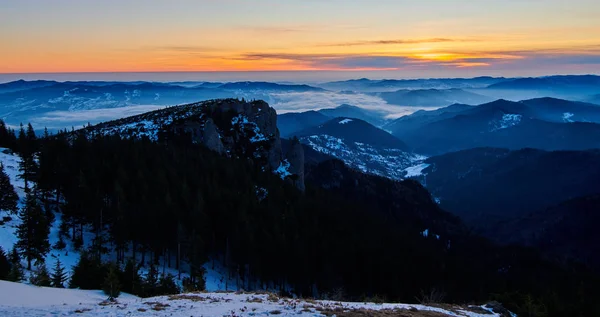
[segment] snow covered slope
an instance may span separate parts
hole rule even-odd
[[[343,117],[339,117],[317,126],[298,132],[301,142],[309,146],[314,150],[338,158],[351,167],[366,173],[373,174],[398,180],[406,176],[405,169],[413,165],[420,164],[426,157],[410,152],[407,145],[384,130],[379,129],[365,121],[358,119]]]
[[[492,313],[490,308],[483,306],[464,307],[444,305],[444,308],[420,305],[359,303],[303,300],[280,298],[272,294],[212,293],[183,294],[142,299],[128,294],[122,294],[115,303],[105,302],[106,296],[99,291],[91,291],[45,288],[3,281],[0,282],[0,316],[68,316],[72,315],[95,316],[170,316],[177,317],[200,316],[234,316],[238,317],[275,315],[304,317],[311,316],[329,316],[345,312],[360,311],[373,316],[375,312],[397,312],[397,316],[404,311],[406,316],[421,317],[433,316],[440,317],[504,317],[497,313]]]

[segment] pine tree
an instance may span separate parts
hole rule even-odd
[[[14,246],[9,257],[10,266],[11,266],[9,273],[7,277],[7,280],[15,282],[20,282],[24,277],[23,269],[21,263],[21,259],[17,250]]]
[[[141,286],[142,282],[141,278],[139,274],[139,267],[133,259],[129,259],[126,263],[123,272],[121,280],[122,282],[122,288],[124,292],[132,294],[138,294],[141,290]]]
[[[21,254],[27,259],[28,264],[27,269],[31,271],[31,263],[33,259],[39,262],[43,262],[45,256],[50,249],[50,245],[48,240],[49,230],[49,226],[47,222],[45,214],[39,205],[35,196],[28,191],[25,204],[19,213],[19,217],[22,222],[17,229],[17,234],[18,240],[16,245]]]
[[[106,275],[106,269],[98,258],[92,257],[89,252],[84,250],[80,254],[80,258],[77,264],[73,268],[73,269],[69,285],[70,288],[91,289],[98,289],[102,287],[104,279]]]
[[[41,263],[36,266],[36,268],[30,277],[30,283],[37,286],[50,287],[51,285],[51,281],[49,273],[45,265],[46,264]]]
[[[113,300],[120,295],[120,288],[121,288],[119,280],[119,273],[118,269],[115,264],[110,264],[108,272],[104,281],[103,288],[104,293],[109,296],[109,300]]]
[[[181,291],[175,282],[174,277],[172,274],[166,274],[161,277],[159,281],[158,290],[158,295],[178,294]]]
[[[0,247],[0,279],[4,280],[5,279],[7,278],[10,271],[10,263],[6,254],[4,250]]]
[[[52,287],[59,288],[64,288],[64,283],[66,282],[67,278],[67,274],[62,266],[60,259],[57,259],[55,266],[51,275],[51,281]]]
[[[0,164],[0,210],[8,211],[15,214],[18,210],[17,205],[19,199],[12,184],[11,184],[9,176],[6,173],[2,164]]]
[[[38,166],[35,158],[35,154],[37,151],[37,141],[33,127],[29,123],[27,129],[26,133],[21,123],[21,125],[18,140],[19,149],[19,153],[21,158],[19,165],[19,170],[27,188],[29,187],[29,182],[35,180],[37,173]]]
[[[155,266],[151,265],[147,274],[143,282],[143,296],[148,296],[148,297],[156,295],[158,287],[158,272]]]

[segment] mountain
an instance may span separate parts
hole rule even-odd
[[[327,116],[331,118],[342,117],[354,118],[362,120],[370,123],[375,126],[382,126],[386,121],[384,113],[376,110],[371,110],[358,107],[346,104],[344,104],[334,108],[322,109],[318,111],[318,112]]]
[[[445,106],[457,103],[475,105],[491,101],[492,98],[460,89],[453,88],[444,90],[436,89],[399,90],[394,92],[387,92],[377,93],[375,94],[391,104],[406,106],[420,106],[424,107]]]
[[[590,99],[589,97],[587,101],[591,103],[596,105],[600,105],[600,94],[595,94],[597,95],[593,95]]]
[[[0,94],[5,93],[31,89],[41,87],[49,86],[58,83],[54,81],[39,80],[33,81],[18,80],[16,81],[5,83],[0,84]]]
[[[316,111],[306,111],[308,112],[294,113],[287,113],[278,115],[278,126],[280,133],[282,137],[288,137],[293,136],[294,133],[314,126],[319,125],[331,119],[331,117],[325,115],[320,112]]]
[[[353,168],[368,173],[396,179],[402,178],[405,174],[404,169],[418,161],[424,159],[420,156],[407,152],[407,147],[405,143],[386,132],[362,120],[342,117],[338,117],[318,126],[306,129],[297,133],[301,143],[305,144],[317,151],[338,158]]]
[[[549,106],[548,102],[537,100],[526,102],[514,102],[503,100],[492,102],[474,107],[454,106],[429,114],[423,113],[398,119],[385,126],[395,136],[403,140],[416,152],[426,154],[438,154],[478,147],[495,147],[517,149],[529,147],[550,150],[582,150],[600,147],[600,125],[586,122],[567,122],[575,117],[574,113],[564,112],[570,106],[564,107],[560,101],[557,106]],[[578,117],[595,118],[596,109],[586,104],[573,103],[573,109],[584,109]],[[553,118],[554,122],[543,121],[548,118]],[[404,121],[410,124],[404,125]]]
[[[531,149],[512,150],[492,148],[477,148],[431,157],[424,162],[428,164],[421,178],[435,197],[439,199],[442,207],[460,217],[468,224],[475,227],[486,236],[506,242],[508,238],[503,235],[503,224],[522,218],[531,213],[551,207],[564,201],[578,197],[600,193],[600,150],[578,151],[546,151]],[[513,235],[520,231],[520,227],[506,227]]]
[[[268,82],[245,82],[238,82],[226,83],[217,87],[226,90],[256,90],[275,91],[298,92],[309,92],[322,91],[325,89],[310,86],[308,85],[302,85],[280,84]]]
[[[308,164],[295,164],[303,159],[302,146],[294,140],[279,149],[276,112],[263,101],[248,102],[227,98],[168,108],[38,140],[40,176],[34,187],[51,198],[49,205],[59,199],[63,208],[47,210],[42,214],[53,213],[52,244],[62,238],[67,247],[52,253],[86,255],[77,251],[90,247],[92,258],[98,251],[106,261],[141,259],[143,271],[155,263],[161,264],[161,271],[174,274],[183,269],[182,276],[172,278],[177,284],[197,277],[201,284],[206,274],[197,267],[221,265],[237,290],[270,290],[294,294],[299,297],[332,298],[330,294],[360,302],[366,301],[364,294],[378,294],[400,301],[426,301],[424,290],[443,289],[449,302],[485,301],[492,297],[505,301],[520,314],[526,313],[525,305],[531,301],[552,307],[552,315],[566,316],[572,311],[585,316],[594,315],[597,305],[586,305],[597,296],[597,277],[584,270],[546,260],[534,249],[512,246],[497,246],[467,230],[460,220],[442,209],[423,186],[412,180],[399,181],[360,172],[337,160],[328,159]],[[93,265],[74,270],[70,282],[84,281],[89,289],[99,288],[105,279],[95,271],[106,270],[110,264],[89,261]],[[129,289],[141,296],[152,296],[150,291],[163,292],[149,283],[138,289],[132,279],[122,279],[123,290]],[[341,118],[335,123],[362,130],[369,125],[350,118]],[[13,231],[21,219],[12,219],[8,226],[0,226],[0,241]],[[383,147],[398,142],[374,134]],[[166,297],[171,306],[161,305],[155,311],[174,306],[179,297]],[[303,174],[306,187],[304,192],[295,187]],[[71,228],[64,233],[58,228],[67,218]],[[331,126],[330,133],[353,133]],[[239,307],[240,315],[251,315],[246,307]],[[117,266],[110,270],[129,277]],[[284,300],[281,309],[288,310],[289,300]],[[168,292],[179,292],[174,285]],[[546,297],[548,290],[557,296]],[[12,249],[13,241],[4,248]],[[355,132],[351,138],[362,137]],[[521,291],[527,296],[515,296]]]
[[[219,89],[203,88],[188,88],[157,83],[148,83],[134,84],[130,83],[104,84],[57,83],[50,85],[0,94],[0,115],[9,123],[17,125],[21,122],[26,122],[44,113],[55,111],[74,111],[123,107],[133,105],[173,105],[208,99],[230,97],[232,93]]]
[[[387,131],[392,131],[392,134],[399,135],[407,134],[414,130],[422,127],[427,124],[456,116],[457,113],[473,108],[473,106],[461,104],[456,104],[434,110],[420,110],[406,116],[403,116],[387,123],[382,128]]]
[[[185,135],[192,143],[201,144],[218,153],[230,157],[246,157],[251,158],[260,165],[284,178],[294,176],[292,182],[300,189],[304,188],[303,170],[304,166],[302,149],[298,143],[287,153],[283,153],[280,136],[277,126],[277,118],[276,111],[263,101],[246,102],[235,99],[222,99],[171,107],[117,120],[106,122],[85,128],[81,132],[105,135],[118,135],[122,137],[146,138],[156,141],[169,139],[176,135]]]
[[[571,101],[560,99],[546,97],[521,101],[524,104],[533,109],[532,116],[538,119],[551,122],[589,122],[600,123],[600,106],[588,103]]]
[[[554,76],[531,78],[521,78],[504,81],[493,84],[487,87],[491,89],[518,90],[537,90],[550,91],[565,92],[570,90],[579,92],[584,91],[597,92],[597,88],[600,84],[600,76],[590,75],[566,75],[562,76]]]
[[[461,89],[474,88],[483,88],[496,83],[506,80],[505,78],[485,77],[477,77],[473,78],[442,78],[420,79],[398,79],[370,80],[365,78],[353,80],[330,82],[319,85],[325,88],[339,91],[346,90],[366,92],[384,92],[394,91],[400,89],[448,89],[457,88]]]

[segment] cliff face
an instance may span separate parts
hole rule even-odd
[[[302,146],[298,144],[284,155],[279,131],[277,127],[277,112],[264,101],[256,101],[248,102],[235,99],[221,99],[167,108],[135,116],[104,123],[88,128],[104,134],[119,134],[126,137],[146,137],[159,142],[170,138],[183,136],[188,138],[194,143],[201,144],[218,153],[226,156],[249,159],[264,169],[276,173],[283,179],[288,179],[294,183],[297,188],[304,191],[304,155]]]
[[[287,158],[290,164],[289,172],[293,175],[296,175],[295,179],[293,180],[296,187],[303,191],[305,190],[304,179],[305,162],[304,155],[304,150],[302,145],[298,139],[293,139],[291,145],[291,147],[287,153]]]

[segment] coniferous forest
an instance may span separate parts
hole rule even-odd
[[[178,291],[172,279],[162,274],[165,267],[174,268],[190,277],[186,282],[190,289],[203,289],[203,265],[213,260],[222,263],[232,275],[239,276],[239,286],[246,290],[274,289],[304,297],[331,298],[332,293],[349,300],[381,299],[406,302],[433,300],[427,293],[449,303],[465,303],[497,300],[516,313],[538,311],[537,316],[598,316],[600,309],[595,303],[600,296],[598,273],[577,263],[560,262],[543,257],[536,249],[513,246],[499,247],[471,233],[459,220],[440,209],[421,185],[413,181],[398,182],[349,170],[339,161],[327,161],[307,166],[306,192],[302,192],[276,175],[264,172],[249,160],[224,157],[190,141],[185,135],[172,135],[157,142],[148,139],[96,134],[87,130],[35,136],[30,125],[16,133],[2,124],[0,128],[0,146],[14,150],[22,159],[20,172],[25,181],[27,197],[18,213],[14,191],[1,172],[3,209],[14,210],[23,221],[18,230],[19,242],[15,251],[6,250],[0,254],[0,275],[4,278],[19,277],[15,257],[26,259],[32,270],[52,246],[48,245],[48,228],[56,213],[60,214],[61,237],[82,248],[81,260],[75,268],[53,267],[50,273],[39,267],[40,284],[88,289],[103,289],[113,298],[121,291],[147,296]],[[140,265],[150,266],[150,273],[143,279],[137,272]],[[109,252],[117,255],[112,262],[102,261]],[[65,281],[65,269],[73,272],[71,281]],[[91,241],[84,241],[86,232],[93,232]],[[436,234],[421,234],[426,228]]]

